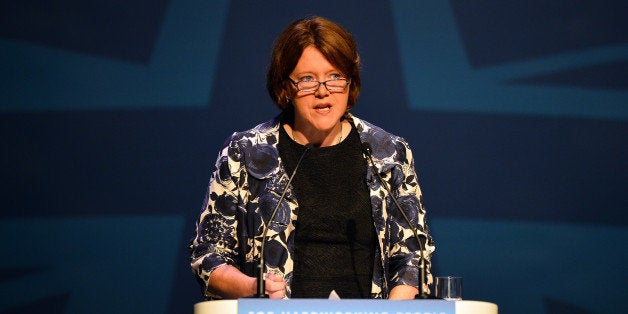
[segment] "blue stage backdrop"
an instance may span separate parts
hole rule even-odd
[[[624,1],[329,1],[204,1],[200,0],[70,1],[3,1],[0,5],[0,132],[1,148],[0,313],[186,313],[203,298],[188,266],[187,246],[220,145],[231,132],[247,129],[278,114],[265,91],[265,71],[273,39],[291,20],[311,14],[325,16],[347,27],[357,38],[363,62],[363,90],[353,113],[407,139],[413,148],[437,249],[434,259],[435,274],[464,276],[464,298],[498,303],[501,313],[609,313],[622,311],[628,277],[625,245],[628,241],[628,60],[628,7]]]

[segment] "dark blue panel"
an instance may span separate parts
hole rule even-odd
[[[628,90],[628,61],[614,62],[597,65],[566,70],[548,74],[507,81],[508,83],[529,85],[546,86],[568,86],[577,87],[585,89],[605,89]]]
[[[65,294],[57,295],[35,301],[23,306],[18,306],[11,308],[7,309],[1,313],[5,314],[32,314],[39,313],[58,314],[62,314],[66,312],[67,304],[71,296],[70,292]]]
[[[13,114],[0,115],[0,131],[3,149],[0,154],[1,176],[0,190],[4,209],[0,217],[37,216],[100,215],[130,214],[181,214],[181,208],[199,208],[206,182],[220,143],[229,133],[224,126],[221,131],[206,123],[210,119],[209,112],[198,109],[183,110],[103,112],[99,111],[81,112],[77,111],[49,113]]]
[[[47,269],[43,268],[29,267],[22,267],[20,268],[0,268],[0,282],[3,282],[17,279],[22,277],[39,273],[46,271]]]
[[[596,312],[586,309],[584,309],[578,306],[571,304],[567,302],[557,300],[550,298],[544,298],[545,312],[547,314],[592,314]]]
[[[451,217],[578,222],[627,225],[628,219],[622,212],[628,205],[625,193],[628,188],[628,149],[624,142],[628,135],[628,124],[615,121],[560,118],[413,112],[393,102],[383,109],[365,98],[358,106],[365,113],[359,115],[407,138],[413,147],[430,214],[436,217]],[[180,213],[181,208],[197,209],[219,145],[233,130],[252,126],[242,124],[273,117],[272,105],[241,101],[237,95],[225,96],[243,105],[238,110],[261,112],[256,116],[224,115],[230,108],[218,105],[206,110],[168,110],[148,112],[86,112],[7,114],[0,116],[0,129],[4,147],[1,161],[3,217],[27,216],[94,215],[125,213]],[[383,118],[385,109],[394,112],[392,121]],[[266,113],[254,106],[266,106]]]
[[[114,0],[95,0],[91,1],[71,0],[25,0],[23,1],[4,1],[0,3],[0,36],[9,39],[32,42],[85,53],[101,55],[108,57],[140,62],[146,62],[150,59],[152,51],[163,21],[165,11],[168,5],[168,0],[139,0],[134,1]]]
[[[478,1],[450,0],[461,36],[471,65],[482,67],[501,63],[533,59],[542,56],[579,49],[623,43],[628,43],[628,18],[628,5],[622,0],[584,1],[556,0],[550,1],[539,0],[527,1],[498,1],[486,0]]]
[[[628,225],[628,217],[623,213],[628,204],[625,193],[628,189],[628,147],[625,142],[628,137],[628,124],[622,122],[582,119],[490,115],[450,114],[418,113],[400,114],[399,124],[412,125],[412,129],[404,132],[414,148],[427,205],[432,216],[457,218],[569,222],[596,224]]]

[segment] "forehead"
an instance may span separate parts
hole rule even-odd
[[[330,63],[327,59],[318,49],[313,46],[307,46],[303,51],[292,73],[294,74],[305,73],[313,73],[317,74],[321,73],[323,74],[334,71],[338,71],[338,69]]]

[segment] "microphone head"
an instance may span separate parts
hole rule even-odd
[[[363,142],[362,145],[362,149],[365,154],[370,155],[372,154],[372,149],[371,145],[367,142]]]

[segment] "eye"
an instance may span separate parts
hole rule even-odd
[[[303,77],[302,77],[298,80],[301,82],[310,82],[314,80],[312,76],[305,76]]]
[[[337,73],[333,74],[329,77],[333,80],[338,80],[343,79],[343,76],[341,74]]]

